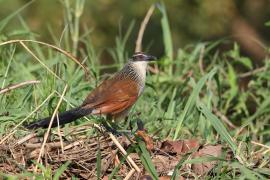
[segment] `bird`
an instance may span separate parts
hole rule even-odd
[[[136,102],[141,95],[144,90],[145,86],[147,66],[149,62],[155,61],[158,59],[154,56],[148,55],[142,52],[136,52],[128,61],[121,70],[116,73],[110,78],[105,80],[93,90],[88,95],[80,106],[58,114],[53,120],[52,124],[52,128],[57,126],[66,124],[75,121],[75,120],[88,115],[104,115],[111,118],[116,121],[123,118],[127,117],[128,114],[131,108]],[[26,128],[30,129],[45,128],[49,126],[52,117],[47,117],[26,125]],[[56,121],[58,117],[59,122]]]

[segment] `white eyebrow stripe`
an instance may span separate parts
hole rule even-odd
[[[143,53],[137,53],[132,57],[143,56],[145,57],[146,55]]]

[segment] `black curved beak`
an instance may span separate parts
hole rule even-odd
[[[156,61],[158,59],[156,57],[151,55],[147,55],[146,60],[149,61]]]

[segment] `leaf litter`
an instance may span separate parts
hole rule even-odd
[[[76,129],[68,131],[72,133],[65,137],[62,143],[59,140],[56,135],[51,135],[50,141],[45,145],[45,152],[41,163],[46,167],[51,168],[53,174],[66,162],[70,162],[66,170],[61,174],[61,178],[70,178],[73,176],[83,179],[96,179],[97,152],[100,150],[101,164],[101,178],[107,179],[118,165],[119,168],[114,177],[125,178],[132,168],[127,161],[123,160],[124,157],[117,148],[105,132],[97,136],[89,137],[84,134],[76,132]],[[199,158],[210,157],[221,158],[221,153],[229,154],[227,149],[220,144],[213,145],[207,144],[203,145],[196,139],[176,140],[178,141],[166,140],[161,141],[151,137],[144,131],[139,131],[136,138],[132,137],[131,140],[125,136],[118,136],[117,139],[126,150],[135,145],[136,146],[138,140],[144,141],[147,149],[151,155],[151,159],[159,176],[160,179],[169,179],[180,160],[188,153],[190,153],[188,160]],[[28,135],[29,137],[20,138],[13,136],[0,146],[0,172],[6,174],[21,175],[24,171],[34,172],[35,163],[33,163],[38,157],[42,142],[42,137]],[[195,174],[201,177],[207,174],[217,165],[217,161],[214,160],[210,161],[204,161],[193,163],[184,163],[178,171],[178,178],[185,179],[191,177],[188,172]],[[140,157],[135,151],[131,151],[129,155],[141,169],[142,174],[134,173],[131,179],[152,179],[150,175],[145,169],[140,159]],[[89,126],[85,126],[84,129],[89,129]],[[61,144],[63,145],[63,151],[62,153]],[[82,130],[81,126],[78,131]],[[36,173],[42,173],[41,171]]]

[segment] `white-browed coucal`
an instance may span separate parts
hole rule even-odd
[[[138,99],[143,91],[145,86],[145,82],[147,66],[148,62],[156,60],[156,57],[141,52],[137,52],[131,57],[127,63],[122,69],[109,79],[104,81],[87,96],[82,105],[76,108],[58,114],[59,121],[59,125],[69,123],[77,119],[87,115],[107,115],[115,119],[126,117],[130,109],[135,103]],[[30,129],[43,128],[47,128],[52,117],[48,117],[28,125],[26,127]],[[52,124],[52,127],[56,127],[58,123],[57,122],[57,117],[55,117]]]

